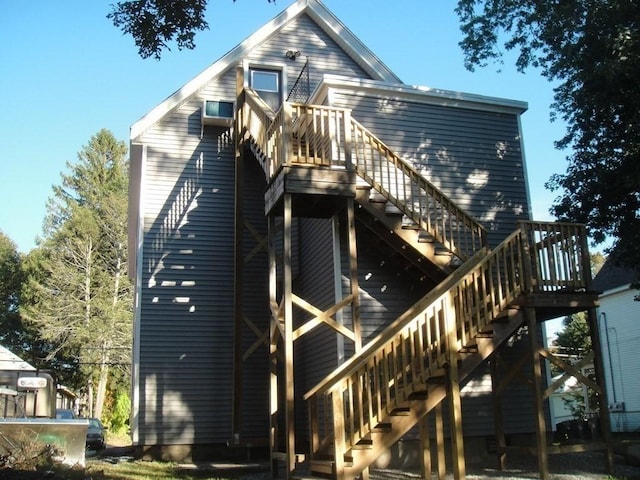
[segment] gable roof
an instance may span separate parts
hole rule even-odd
[[[592,285],[594,290],[602,293],[621,287],[627,287],[638,278],[638,273],[632,269],[617,265],[609,258],[604,264],[594,279]]]
[[[30,364],[11,352],[3,346],[0,346],[0,371],[10,370],[13,371],[19,370],[28,371],[34,371],[37,369]]]
[[[320,0],[298,0],[190,81],[131,126],[130,139],[133,140],[171,111],[180,105],[197,92],[209,82],[235,65],[247,55],[249,51],[278,33],[286,26],[305,13],[328,35],[362,68],[375,79],[393,83],[402,83],[400,79],[353,34],[339,19],[324,6]]]

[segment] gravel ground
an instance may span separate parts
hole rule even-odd
[[[640,480],[640,467],[627,465],[622,457],[616,455],[613,476],[606,474],[603,453],[590,452],[588,453],[579,453],[552,455],[548,456],[550,480]],[[538,470],[536,457],[526,457],[515,459],[511,456],[504,471],[496,470],[495,465],[482,464],[466,465],[466,480],[486,480],[490,479],[519,480],[539,479],[540,475]],[[423,476],[417,471],[405,471],[393,469],[371,469],[370,480],[420,480]],[[271,480],[270,472],[264,471],[241,475],[239,480]],[[452,480],[453,476],[449,470],[444,479]],[[433,472],[432,478],[437,479],[437,473]]]
[[[605,465],[603,453],[580,453],[553,455],[548,456],[549,470],[549,476],[551,480],[595,480],[612,479],[640,480],[640,467],[636,467],[625,464],[622,457],[615,456],[614,475],[610,476],[605,473]],[[494,465],[468,465],[466,469],[466,479],[471,480],[501,479],[512,480],[539,479],[540,475],[537,465],[537,457],[525,457],[515,460],[511,457],[503,471],[497,470]],[[403,472],[395,470],[371,470],[371,480],[414,480],[422,478],[419,472]],[[449,471],[445,478],[448,480],[454,477]],[[431,478],[438,478],[435,472]]]

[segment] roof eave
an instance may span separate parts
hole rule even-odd
[[[321,83],[313,94],[312,99],[322,97],[331,88],[351,89],[355,92],[362,91],[368,91],[383,95],[392,95],[403,98],[410,98],[417,101],[436,103],[450,106],[518,114],[524,113],[528,108],[527,102],[522,101],[475,94],[420,86],[411,86],[396,82],[392,83],[349,77],[325,74]]]

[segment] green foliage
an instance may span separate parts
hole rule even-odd
[[[563,328],[554,341],[554,345],[562,348],[562,353],[578,358],[584,357],[588,352],[592,350],[590,331],[585,312],[580,312],[564,318],[562,322]]]
[[[115,398],[111,407],[103,417],[105,423],[113,434],[120,435],[127,434],[129,429],[129,421],[131,409],[130,410],[131,403],[129,395],[124,391],[115,392]]]
[[[10,349],[19,356],[23,348],[24,338],[24,331],[18,309],[19,303],[19,294],[22,283],[22,274],[21,259],[15,245],[12,240],[0,230],[0,344]]]
[[[563,328],[558,334],[553,344],[566,362],[574,365],[592,351],[592,341],[586,312],[579,312],[563,319]],[[581,388],[579,392],[572,393],[567,399],[562,399],[565,405],[576,419],[584,420],[599,409],[599,398],[595,391],[587,387],[585,400],[585,393]],[[582,373],[595,382],[595,375],[592,368],[588,368]],[[551,371],[554,376],[562,373],[554,364]]]
[[[139,55],[143,58],[153,57],[160,60],[163,49],[170,50],[169,43],[175,41],[179,50],[196,48],[194,39],[196,32],[208,29],[208,25],[205,16],[208,0],[126,0],[117,2],[107,16],[123,33],[132,36],[137,47]],[[270,3],[276,0],[266,0]]]
[[[459,0],[457,9],[464,38],[461,43],[467,67],[483,66],[492,61],[502,61],[503,49],[517,52],[515,63],[520,70],[535,66],[550,80],[557,82],[553,106],[554,114],[567,122],[566,135],[557,142],[557,148],[572,148],[566,173],[554,175],[547,184],[548,188],[560,192],[551,210],[559,219],[585,223],[595,243],[602,243],[609,235],[615,239],[615,261],[634,268],[640,266],[640,163],[640,90],[636,81],[640,76],[640,5],[637,0],[555,1]]]

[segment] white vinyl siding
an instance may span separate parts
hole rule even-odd
[[[638,361],[638,349],[640,345],[640,302],[634,301],[634,297],[638,294],[637,290],[627,289],[619,290],[615,293],[605,292],[600,298],[599,316],[600,334],[603,345],[603,360],[607,391],[607,402],[624,402],[624,412],[611,412],[611,426],[613,432],[634,432],[640,430],[640,391],[637,387],[640,381],[640,361]],[[606,323],[602,316],[603,312],[606,317]],[[608,330],[608,336],[605,329],[605,323]],[[608,337],[609,345],[605,344]]]

